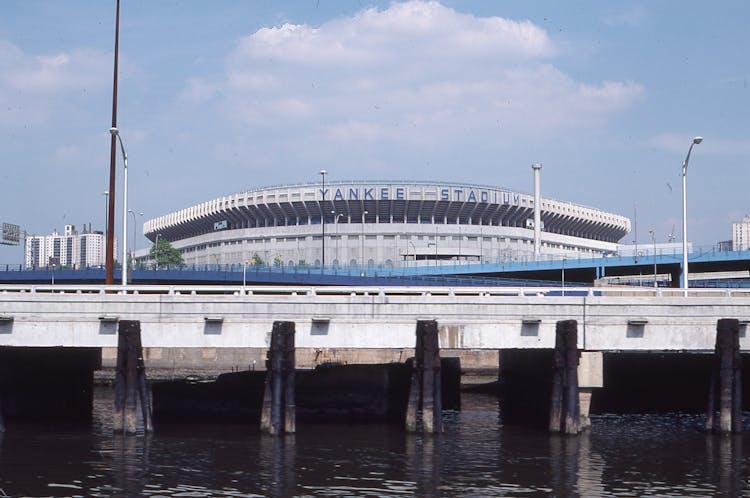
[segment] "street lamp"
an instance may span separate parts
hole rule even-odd
[[[128,159],[121,136],[120,136],[118,128],[113,127],[109,130],[112,135],[118,139],[123,158],[124,165],[123,184],[124,184],[123,191],[123,248],[122,252],[123,256],[122,267],[122,285],[127,286],[127,269],[128,265],[127,260],[127,215],[128,211],[127,204],[127,195],[128,179],[127,175]]]
[[[693,140],[690,146],[687,154],[682,166],[682,199],[683,235],[683,249],[682,272],[682,288],[686,290],[685,295],[687,295],[688,283],[688,263],[687,240],[687,221],[686,208],[687,204],[686,197],[686,177],[687,169],[691,153],[694,145],[700,144],[703,140],[703,138],[697,135]]]
[[[339,230],[339,220],[345,213],[340,213],[335,216],[336,233],[336,237],[335,256],[337,262],[337,266],[340,264],[339,259],[339,237],[340,239]],[[333,209],[330,214],[335,215],[335,211]]]
[[[155,269],[158,270],[158,250],[159,252],[158,245],[158,241],[161,234],[157,234],[155,240],[154,247],[154,251]]]
[[[130,260],[134,269],[135,265],[134,260],[134,256],[136,249],[136,214],[132,209],[127,211],[132,215],[133,219],[133,226],[132,230],[133,236],[133,242],[131,252],[131,256]],[[144,212],[139,212],[138,215],[143,216]]]
[[[322,178],[322,190],[321,188],[322,198],[320,208],[321,213],[322,235],[322,246],[321,269],[325,268],[325,213],[324,209],[325,193],[325,176],[328,172],[325,170],[321,170],[320,174]]]
[[[105,190],[102,194],[105,198],[105,226],[104,231],[105,239],[107,234],[108,218],[108,211],[109,191]]]
[[[652,228],[652,230],[649,230],[649,234],[651,235],[653,247],[653,257],[654,277],[654,281],[653,285],[656,289],[658,287],[657,276],[657,268],[656,249],[656,245],[655,232]]]
[[[361,263],[363,269],[365,266],[364,256],[365,248],[365,216],[370,213],[366,209],[362,214],[362,222],[361,231],[362,235],[361,248]]]

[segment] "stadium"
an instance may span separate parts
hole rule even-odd
[[[534,195],[497,187],[471,184],[405,181],[335,181],[265,187],[225,196],[146,221],[143,226],[145,236],[153,243],[162,237],[180,251],[186,264],[213,265],[257,263],[277,266],[388,267],[468,262],[495,263],[533,259],[538,243],[538,258],[549,259],[598,256],[617,251],[617,242],[630,231],[630,220],[622,216],[569,202],[540,198],[540,236],[535,240],[534,219]],[[139,259],[147,262],[147,253],[141,253]]]

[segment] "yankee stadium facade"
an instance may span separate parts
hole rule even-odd
[[[451,262],[496,262],[527,260],[534,258],[534,196],[497,187],[467,184],[410,181],[406,182],[334,181],[260,188],[222,197],[144,222],[144,235],[154,243],[161,236],[180,251],[186,264],[242,264],[255,261],[284,266],[383,267]],[[540,218],[539,257],[546,259],[566,257],[590,257],[616,251],[619,240],[630,231],[630,221],[625,217],[568,202],[540,198]]]

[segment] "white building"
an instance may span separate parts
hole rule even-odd
[[[534,196],[498,187],[468,184],[392,181],[388,182],[334,181],[326,184],[299,184],[253,189],[199,204],[147,221],[144,225],[144,235],[154,243],[159,237],[169,241],[182,255],[187,265],[240,264],[259,258],[267,264],[290,266],[385,267],[466,262],[499,262],[535,259]],[[630,231],[630,222],[626,217],[570,202],[540,198],[541,224],[540,259],[554,259],[564,255],[590,257],[617,252],[619,240]],[[136,259],[149,262],[148,249],[137,252]]]
[[[745,216],[742,221],[733,223],[732,247],[734,251],[746,250],[750,249],[750,216]]]
[[[65,225],[64,233],[60,234],[55,230],[51,235],[43,236],[27,236],[25,242],[25,268],[35,268],[46,267],[51,265],[81,268],[104,265],[106,257],[106,237],[101,231],[91,231],[90,226],[80,233],[76,230],[74,225]]]

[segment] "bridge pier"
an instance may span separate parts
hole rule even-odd
[[[287,321],[274,321],[272,331],[270,348],[268,352],[266,364],[267,371],[261,416],[261,430],[273,435],[296,432],[295,377],[295,323]]]
[[[433,433],[442,432],[442,400],[441,363],[438,336],[438,325],[436,320],[417,320],[415,355],[405,422],[406,431],[417,432],[418,417],[421,407],[422,432]]]
[[[549,427],[550,432],[563,432],[567,434],[577,434],[580,430],[580,410],[578,380],[578,373],[577,320],[566,320],[556,322],[556,339],[553,363],[553,372]]]
[[[717,323],[717,329],[714,364],[712,370],[709,391],[706,424],[706,431],[716,430],[720,433],[742,432],[742,411],[741,358],[739,344],[739,319],[720,319]],[[717,429],[715,419],[717,386],[718,388],[718,405],[719,416]]]
[[[113,420],[113,431],[118,432],[124,432],[128,434],[135,434],[137,423],[137,408],[139,396],[142,412],[144,432],[151,432],[153,428],[150,404],[147,387],[141,335],[140,321],[132,320],[121,320],[118,324],[118,337],[117,364],[115,382],[115,394]]]

